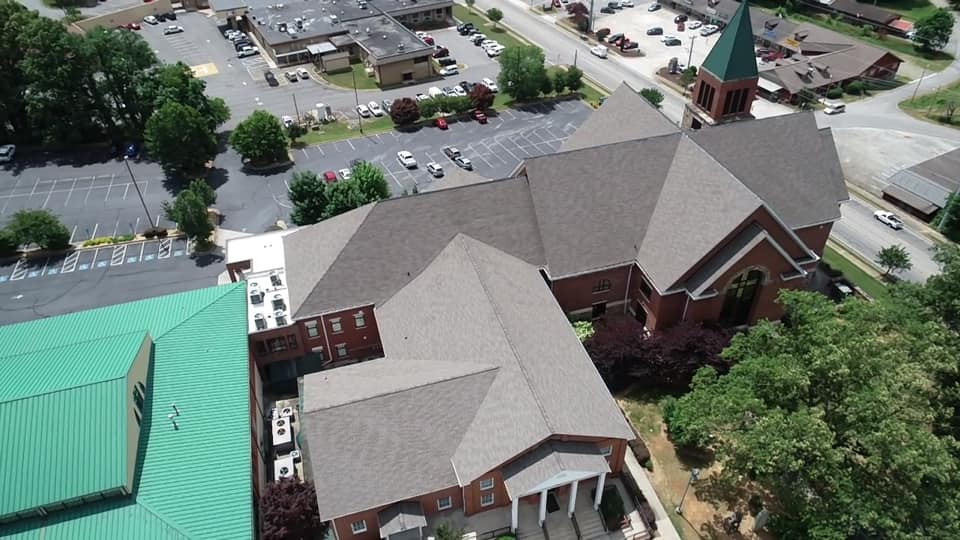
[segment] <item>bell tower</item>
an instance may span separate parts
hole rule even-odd
[[[740,5],[699,69],[692,94],[692,100],[686,104],[682,126],[694,129],[753,117],[749,111],[757,92],[758,74],[754,49],[754,42],[747,0],[742,0]]]

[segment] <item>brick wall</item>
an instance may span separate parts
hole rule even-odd
[[[337,518],[333,520],[338,540],[376,540],[380,539],[378,513],[391,505],[385,505],[368,510]],[[438,500],[445,497],[451,497],[452,509],[463,508],[460,486],[452,486],[447,488],[417,497],[406,499],[420,502],[423,508],[424,514],[428,517],[438,513]],[[361,520],[365,521],[366,527],[366,532],[354,534],[352,524]]]
[[[797,229],[795,232],[797,235],[809,248],[820,256],[822,256],[825,245],[831,231],[833,223],[825,223],[827,224],[817,225],[801,229]]]
[[[621,305],[624,301],[630,276],[630,265],[618,268],[601,271],[574,277],[559,279],[553,282],[551,287],[554,295],[564,312],[569,313],[585,310],[587,315],[594,304],[606,302],[609,310]],[[619,311],[624,311],[620,306]]]

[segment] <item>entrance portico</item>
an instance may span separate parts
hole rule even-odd
[[[542,527],[546,519],[549,491],[556,489],[569,488],[569,497],[566,511],[569,517],[573,515],[580,483],[597,477],[596,493],[593,504],[594,510],[598,507],[609,468],[605,458],[593,443],[550,442],[544,444],[504,468],[504,482],[512,503],[511,512],[511,530],[516,532],[518,524],[520,498],[534,495],[538,496],[538,525]]]

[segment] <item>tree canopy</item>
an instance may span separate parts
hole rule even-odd
[[[956,379],[958,357],[957,338],[941,322],[925,317],[915,301],[865,303],[854,299],[837,306],[820,294],[785,290],[780,298],[787,311],[784,324],[763,322],[735,338],[721,356],[736,364],[723,376],[711,368],[702,368],[694,378],[691,392],[664,407],[670,435],[679,444],[712,447],[723,466],[718,479],[733,483],[751,482],[775,501],[770,526],[779,538],[795,539],[916,538],[943,539],[960,537],[960,477],[957,440],[942,428],[942,419],[956,416],[944,403],[951,389],[941,383]]]
[[[893,272],[900,272],[912,268],[912,264],[910,260],[910,255],[902,245],[896,244],[882,248],[878,253],[875,260],[885,271],[885,276],[889,276]]]
[[[954,15],[948,10],[943,8],[939,8],[931,13],[919,19],[914,26],[915,32],[914,41],[918,43],[923,47],[933,49],[943,49],[949,42],[952,32],[954,21]]]
[[[420,118],[421,114],[418,104],[414,99],[407,97],[396,99],[392,104],[389,113],[392,119],[396,125],[401,126],[409,125],[415,122]]]
[[[520,101],[529,100],[537,97],[544,89],[548,92],[553,88],[544,65],[544,52],[537,46],[517,46],[506,48],[499,57],[500,71],[497,81],[502,91],[508,95]]]
[[[289,197],[293,206],[291,218],[296,225],[306,225],[316,223],[372,202],[388,198],[390,191],[382,170],[370,163],[361,161],[352,168],[350,180],[342,180],[328,185],[322,177],[311,171],[298,171],[294,173],[289,188]]]
[[[493,28],[497,29],[497,24],[503,19],[504,15],[500,9],[496,8],[489,8],[485,13],[488,19],[490,19],[494,24]]]
[[[644,88],[639,91],[640,95],[653,106],[659,109],[662,105],[664,98],[663,93],[657,88],[652,87],[650,88]]]
[[[177,223],[179,229],[185,233],[188,237],[202,243],[206,243],[214,229],[214,225],[210,221],[207,209],[216,201],[216,194],[206,181],[198,179],[191,182],[188,188],[181,191],[172,204],[165,202],[163,206],[167,218]]]
[[[64,249],[69,246],[71,233],[61,222],[59,218],[48,210],[34,209],[36,210],[22,210],[15,212],[6,226],[5,242],[13,241],[18,246],[29,246],[34,244],[44,249],[51,249],[55,250]]]
[[[206,163],[215,157],[217,150],[217,141],[207,119],[191,106],[181,104],[175,101],[167,101],[148,119],[145,134],[145,146],[151,156],[157,160],[168,175],[178,176],[192,173],[197,174],[203,171]]]
[[[238,124],[230,136],[230,143],[244,159],[255,165],[265,165],[288,161],[287,140],[283,126],[278,118],[265,110],[256,110],[246,119]]]
[[[260,500],[260,509],[262,517],[262,540],[299,540],[324,538],[327,524],[320,519],[316,491],[312,482],[301,482],[294,478],[284,478],[277,482],[267,483]]]

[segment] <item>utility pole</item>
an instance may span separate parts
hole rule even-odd
[[[692,53],[694,45],[695,40],[697,36],[695,34],[691,36],[691,40],[689,49],[688,54],[688,61],[686,67],[689,68],[691,64],[692,58]]]
[[[292,96],[297,120],[297,124],[301,122],[301,118],[297,104],[296,98],[294,93]]]
[[[129,164],[129,158],[135,154],[135,146],[131,144],[127,146],[127,151],[124,156],[124,162],[143,207],[148,221],[148,229],[151,229],[155,226],[144,199],[141,191],[135,177]]]
[[[576,67],[577,65],[577,57],[578,51],[579,50],[575,49],[574,54],[573,66]]]
[[[917,86],[916,86],[910,101],[913,102],[915,99],[923,79],[925,75],[925,68],[923,68],[921,76],[918,80],[917,82]]]
[[[590,12],[588,20],[588,33],[592,33],[593,31],[594,17],[595,13],[594,8],[594,0],[590,0]]]
[[[357,113],[358,119],[359,132],[363,135],[362,118],[359,111],[359,100],[357,87],[356,82],[356,74],[355,70],[351,66],[351,72],[352,76],[353,86],[355,97],[355,112]]]
[[[675,512],[678,514],[682,514],[683,509],[682,508],[685,497],[687,493],[692,482],[699,478],[700,470],[697,468],[693,468],[691,471],[690,477],[687,483],[679,503],[675,508]]]

